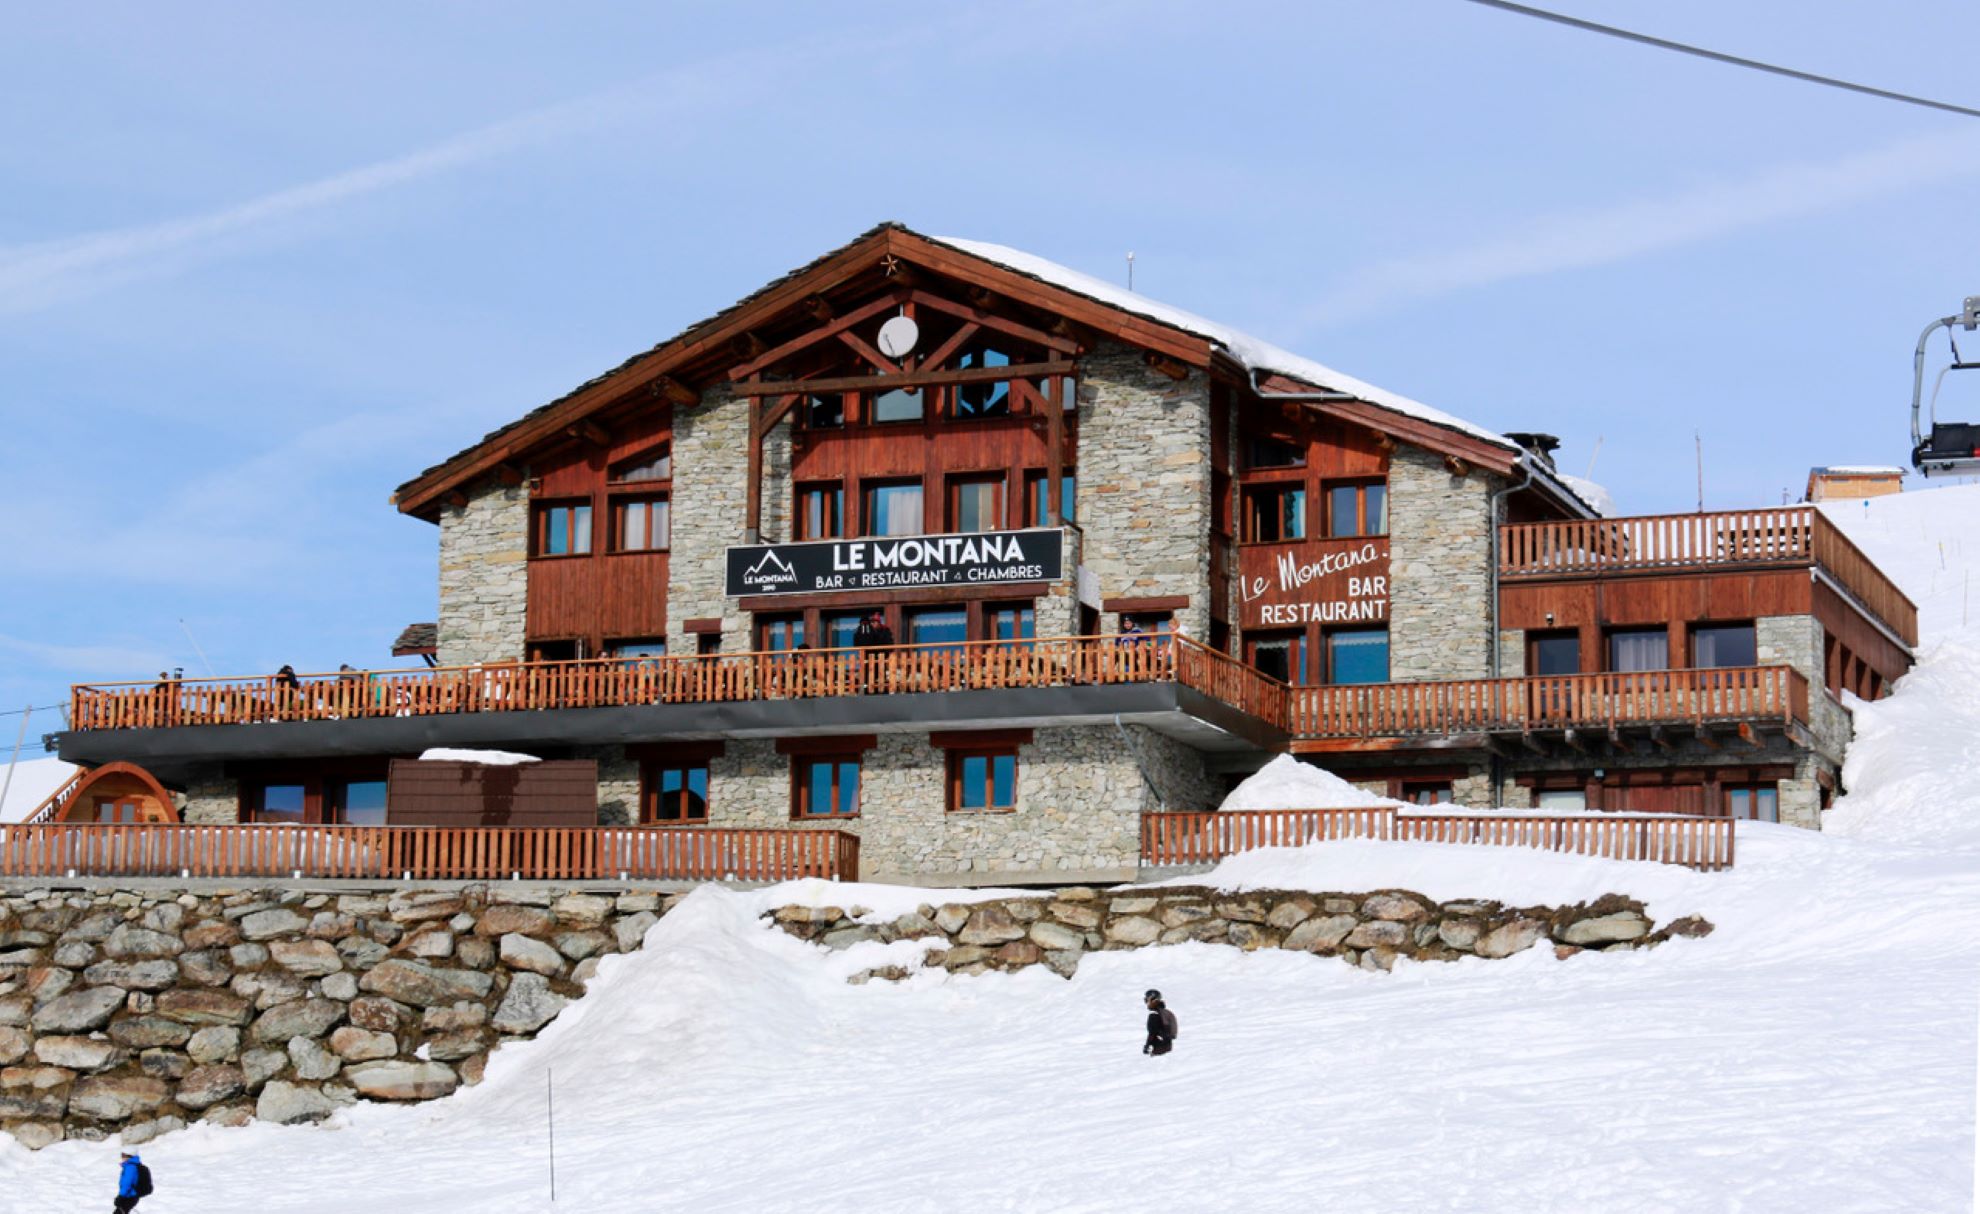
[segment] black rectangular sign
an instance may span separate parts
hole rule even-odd
[[[1062,577],[1063,531],[1056,529],[902,537],[880,537],[814,542],[728,547],[726,554],[726,594],[732,597],[801,593],[886,590],[1056,580]]]

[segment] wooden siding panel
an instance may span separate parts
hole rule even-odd
[[[563,760],[500,766],[400,759],[391,763],[387,795],[389,824],[397,826],[465,827],[570,827],[597,825],[596,761]]]

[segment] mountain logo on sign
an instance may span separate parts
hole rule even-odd
[[[795,584],[797,576],[793,567],[780,558],[773,549],[765,552],[762,558],[742,575],[745,581],[764,586],[772,586],[784,584]]]

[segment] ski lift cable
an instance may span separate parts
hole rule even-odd
[[[1897,102],[1980,119],[1980,109],[1889,90],[1721,52],[1504,0],[1465,0],[1471,3],[1599,34],[1730,65]]]

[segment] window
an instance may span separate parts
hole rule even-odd
[[[670,544],[670,506],[667,497],[629,499],[613,502],[615,551],[624,552],[666,550]]]
[[[384,826],[387,821],[387,783],[383,780],[354,780],[329,784],[325,820],[332,823],[355,826]]]
[[[793,818],[836,818],[858,816],[861,761],[858,755],[821,755],[793,757]]]
[[[899,536],[920,534],[924,531],[923,488],[919,482],[874,483],[866,488],[864,534],[876,536]]]
[[[1002,510],[1004,481],[1000,476],[955,480],[950,484],[950,530],[954,532],[977,532],[998,530],[1002,526],[1003,516]]]
[[[1389,676],[1389,637],[1387,628],[1371,629],[1346,629],[1327,633],[1326,640],[1330,683],[1337,684],[1387,683]]]
[[[709,774],[707,763],[667,763],[650,765],[646,768],[642,804],[642,823],[701,822],[707,821]]]
[[[269,783],[254,787],[249,808],[251,821],[264,824],[299,824],[305,820],[306,788],[302,783]]]
[[[1251,651],[1250,664],[1263,674],[1289,684],[1304,684],[1308,682],[1307,654],[1307,635],[1302,631],[1272,634],[1262,633],[1247,633],[1247,644]]]
[[[537,518],[537,555],[552,556],[587,554],[591,551],[591,505],[568,504],[539,507]]]
[[[1136,630],[1149,636],[1166,635],[1174,630],[1174,618],[1171,612],[1136,612],[1122,615],[1122,624],[1125,632],[1130,624]]]
[[[995,811],[1007,812],[1016,809],[1017,758],[1016,747],[991,751],[951,750],[948,755],[948,809],[952,812]]]
[[[623,659],[648,658],[665,657],[667,652],[667,644],[665,638],[630,638],[607,642],[607,650],[612,656]]]
[[[1772,783],[1738,786],[1727,785],[1723,790],[1726,815],[1735,818],[1773,822],[1779,822],[1777,786]]]
[[[1538,676],[1566,676],[1580,673],[1579,634],[1572,632],[1531,634],[1529,645],[1529,673]]]
[[[761,651],[776,653],[802,649],[805,645],[804,618],[800,615],[758,617]]]
[[[1693,658],[1692,665],[1697,668],[1751,667],[1757,664],[1757,644],[1754,624],[1699,625],[1694,627],[1691,635]]]
[[[1245,467],[1254,469],[1296,467],[1303,467],[1306,462],[1305,454],[1293,443],[1287,440],[1269,437],[1252,437],[1247,440],[1245,448]]]
[[[584,641],[575,639],[533,640],[529,644],[529,657],[532,662],[559,662],[579,660],[584,657]]]
[[[871,420],[876,423],[889,423],[919,421],[923,416],[923,393],[917,389],[893,389],[878,395],[872,399]]]
[[[611,471],[610,479],[615,482],[639,482],[671,479],[671,444],[663,444],[658,448],[615,466]]]
[[[799,529],[798,538],[805,540],[839,538],[844,536],[844,489],[838,483],[820,483],[800,486],[798,512]]]
[[[1585,790],[1581,789],[1538,791],[1535,797],[1535,808],[1550,810],[1583,810],[1587,808]]]
[[[1024,525],[1030,527],[1042,527],[1051,525],[1048,518],[1049,476],[1043,472],[1029,472],[1026,477],[1026,500]],[[1061,477],[1060,516],[1062,523],[1075,524],[1077,517],[1077,477],[1071,469],[1064,469]]]
[[[1401,799],[1408,803],[1425,806],[1454,803],[1453,785],[1450,781],[1434,782],[1403,781]]]
[[[1668,631],[1662,628],[1620,630],[1611,632],[1608,638],[1609,648],[1609,669],[1614,672],[1660,671],[1668,669]]]
[[[953,650],[958,648],[968,639],[967,612],[963,607],[914,610],[906,613],[907,643],[917,645],[941,645]]]
[[[1305,533],[1306,490],[1298,485],[1251,486],[1244,490],[1245,542],[1277,542],[1304,538]]]
[[[700,656],[707,656],[718,655],[721,651],[721,633],[703,633],[696,636],[696,653]]]
[[[1035,615],[1033,607],[1028,604],[992,604],[985,607],[985,619],[988,640],[999,641],[1028,640],[1035,637]]]
[[[825,649],[851,649],[856,647],[855,638],[860,622],[872,612],[868,610],[826,613],[821,619]]]
[[[806,425],[811,428],[836,428],[844,425],[845,409],[845,398],[840,394],[807,396],[805,406]]]
[[[1386,485],[1381,483],[1333,484],[1326,487],[1328,522],[1327,534],[1331,537],[1379,536],[1387,533],[1386,506]]]
[[[955,416],[961,418],[1006,415],[1010,413],[1010,387],[1008,381],[989,382],[957,385],[955,392]],[[1004,352],[988,347],[978,347],[962,354],[957,361],[957,369],[1004,367],[1011,365],[1011,359]]]

